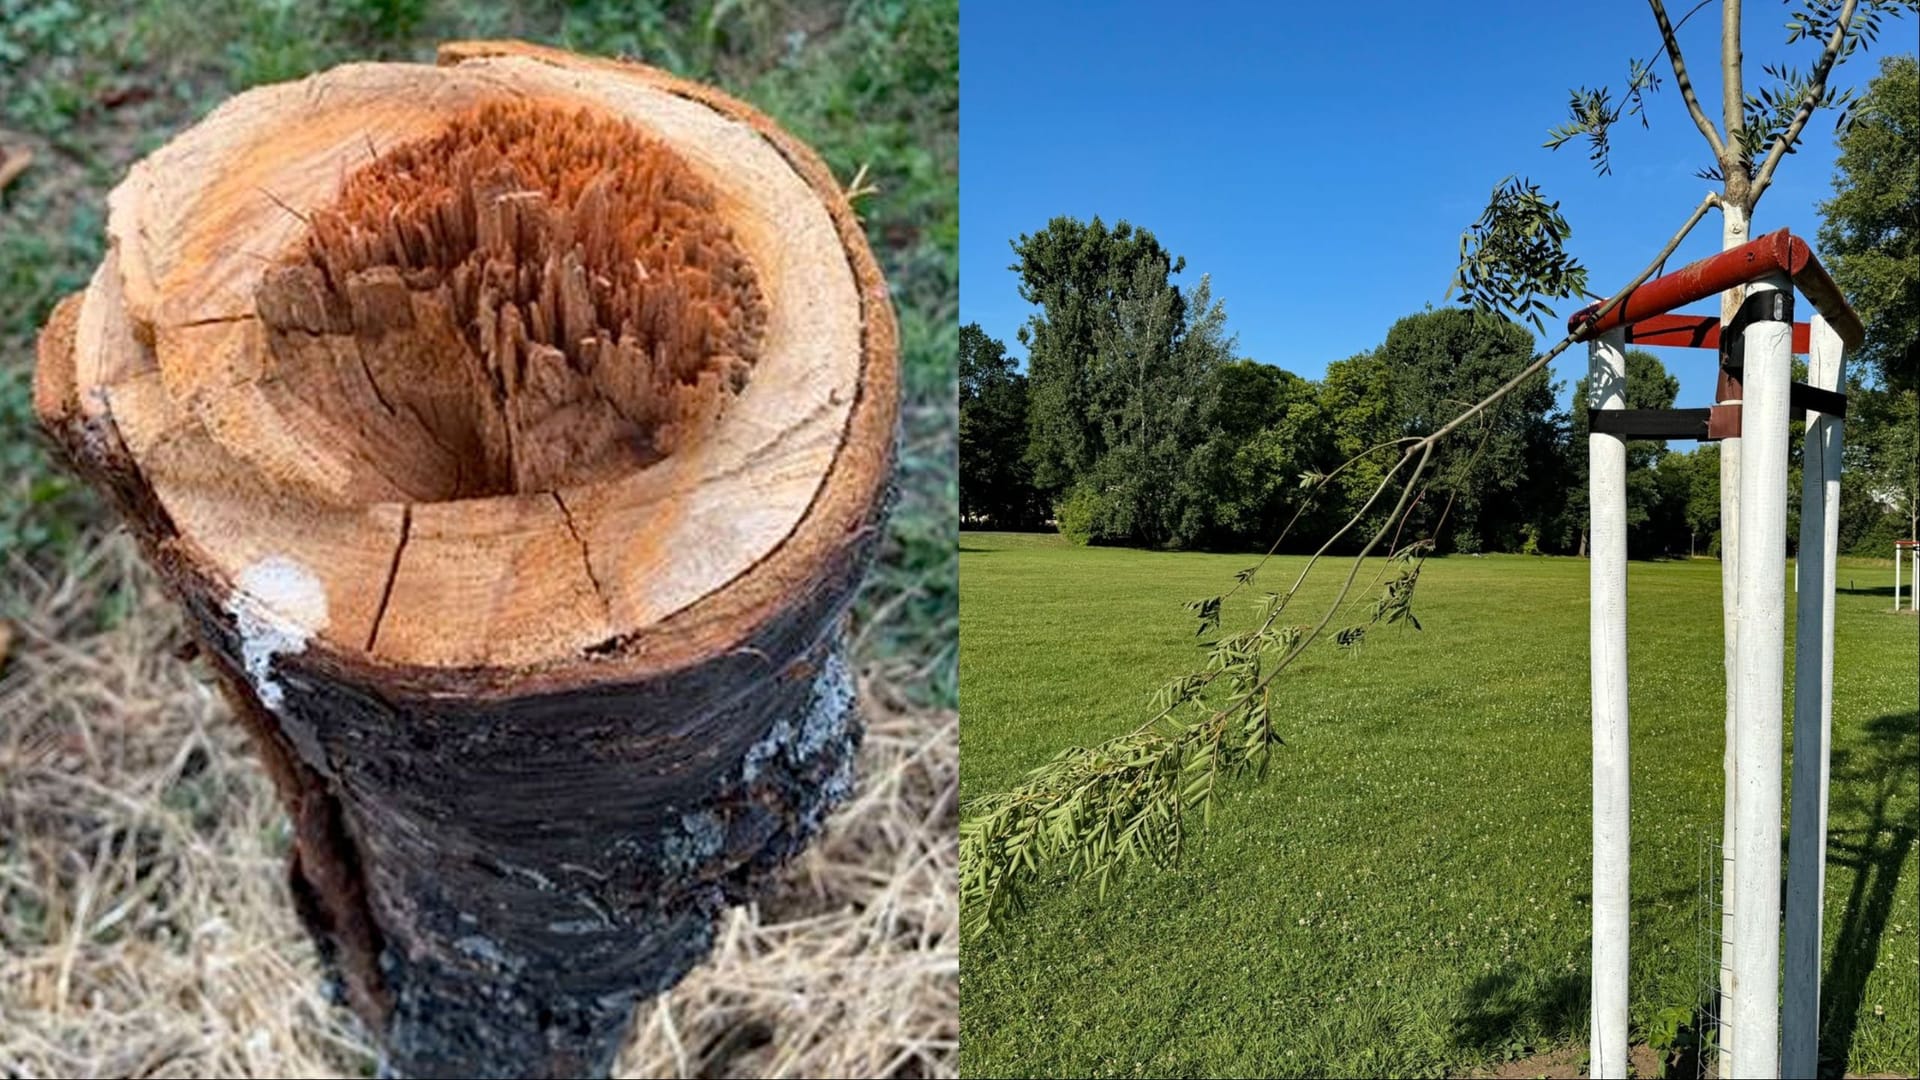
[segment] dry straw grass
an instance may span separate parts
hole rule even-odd
[[[349,1014],[325,1000],[315,953],[292,913],[283,882],[288,830],[273,791],[201,664],[181,663],[178,619],[122,534],[83,543],[55,578],[13,563],[11,591],[29,600],[0,673],[0,1075],[180,1077],[370,1075],[374,1051]],[[904,673],[868,662],[861,683],[870,729],[861,753],[861,790],[770,897],[728,916],[712,959],[667,996],[643,1007],[617,1073],[630,1076],[952,1076],[956,1074],[958,962],[954,884],[957,717],[910,709],[894,688]]]

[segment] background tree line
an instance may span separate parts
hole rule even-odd
[[[961,329],[960,507],[966,527],[1036,528],[1051,523],[1076,541],[1184,548],[1265,546],[1298,514],[1289,542],[1316,545],[1364,506],[1396,452],[1388,449],[1345,467],[1311,504],[1305,487],[1367,449],[1426,432],[1524,367],[1534,356],[1533,336],[1512,321],[1459,308],[1429,308],[1398,320],[1372,350],[1332,362],[1317,382],[1240,355],[1206,277],[1188,292],[1172,281],[1185,265],[1145,228],[1062,217],[1012,243],[1021,296],[1036,308],[1017,336],[1027,352],[1025,371],[975,323]],[[1916,409],[1916,341],[1920,341],[1920,62],[1910,55],[1886,58],[1852,126],[1841,136],[1834,198],[1823,204],[1818,248],[1868,326],[1869,341],[1851,364],[1841,550],[1877,555],[1920,528],[1920,409]],[[1558,385],[1543,372],[1447,449],[1408,528],[1430,532],[1445,516],[1442,550],[1584,553],[1587,430],[1584,408],[1560,409]],[[1629,546],[1636,558],[1717,551],[1720,470],[1716,445],[1636,443],[1629,450]],[[1628,408],[1673,408],[1679,384],[1652,352],[1628,350]],[[1585,401],[1585,381],[1578,381],[1570,401]]]

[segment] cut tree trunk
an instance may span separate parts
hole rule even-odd
[[[669,988],[706,955],[716,918],[797,851],[849,790],[859,727],[844,649],[845,612],[877,541],[890,493],[898,408],[897,332],[886,288],[847,201],[813,152],[744,104],[661,72],[514,42],[447,45],[438,65],[358,64],[240,95],[136,167],[110,197],[110,251],[86,291],[61,303],[41,337],[35,409],[76,468],[112,497],[189,620],[294,819],[292,897],[346,999],[372,1028],[392,1075],[606,1075],[639,1000]]]

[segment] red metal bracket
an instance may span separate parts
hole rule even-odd
[[[1775,273],[1785,273],[1828,322],[1848,347],[1857,347],[1864,339],[1864,327],[1806,242],[1783,228],[1742,245],[1690,264],[1677,271],[1644,283],[1603,316],[1594,318],[1600,304],[1589,305],[1568,318],[1569,332],[1583,332],[1588,339],[1600,333],[1667,315],[1675,309]]]
[[[1659,347],[1688,347],[1718,351],[1721,333],[1720,318],[1710,315],[1667,314],[1650,316],[1626,328],[1627,343]],[[1799,356],[1810,352],[1810,325],[1804,321],[1793,324],[1792,351]]]

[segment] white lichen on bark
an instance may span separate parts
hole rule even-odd
[[[783,753],[789,764],[800,765],[818,754],[832,739],[843,734],[852,722],[851,708],[856,692],[851,672],[839,649],[828,654],[811,688],[809,700],[796,726],[785,718],[776,721],[766,736],[748,750],[742,768],[743,779],[749,783],[756,781],[768,765]],[[842,792],[831,797],[837,802],[847,794]]]
[[[242,573],[225,607],[233,618],[240,643],[241,660],[247,676],[262,703],[278,713],[284,701],[284,690],[272,674],[275,657],[302,652],[313,635],[326,629],[329,607],[324,589],[318,578],[300,562],[274,555],[251,564]]]

